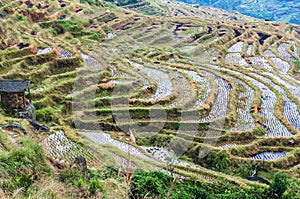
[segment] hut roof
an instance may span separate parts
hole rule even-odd
[[[5,92],[9,93],[16,92],[23,92],[27,90],[29,88],[30,82],[29,80],[0,80],[0,92]]]

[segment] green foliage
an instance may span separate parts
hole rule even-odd
[[[171,176],[158,171],[149,172],[137,171],[133,176],[132,181],[130,186],[129,197],[132,198],[158,198],[181,199],[199,199],[203,198],[214,199],[222,199],[226,198],[233,199],[256,199],[267,198],[265,189],[258,186],[253,187],[249,188],[244,188],[231,183],[226,181],[217,181],[213,183],[201,183],[193,179],[185,179],[183,183],[175,179]]]
[[[79,188],[83,186],[84,185],[84,181],[83,178],[79,178],[77,182],[77,187]]]
[[[300,198],[300,180],[298,179],[289,178],[288,180],[287,178],[288,184],[288,185],[287,189],[284,194],[284,198],[289,199],[293,199]]]
[[[58,116],[55,110],[56,109],[54,109],[50,107],[46,107],[48,108],[44,108],[42,109],[36,110],[36,118],[38,121],[45,122],[49,122],[51,121],[56,122],[58,120]]]
[[[27,48],[24,48],[20,50],[16,50],[2,51],[0,54],[0,56],[2,60],[6,60],[11,59],[18,58],[32,54],[31,49],[29,47],[25,47]]]
[[[206,194],[207,195],[204,190],[196,186],[190,182],[184,183],[177,182],[175,187],[170,191],[172,191],[169,198],[172,199],[202,199],[206,198]]]
[[[98,193],[98,192],[102,192],[103,194],[103,190],[102,186],[99,181],[99,176],[97,175],[93,175],[96,173],[88,171],[88,173],[84,174],[81,172],[75,169],[69,169],[60,173],[60,178],[59,176],[60,181],[64,182],[65,184],[74,186],[76,188],[80,189],[81,192],[85,192],[89,194],[90,195],[94,195]]]
[[[218,171],[226,172],[230,164],[228,155],[225,151],[221,151],[217,153],[212,151],[208,154],[208,155],[202,158],[201,159],[199,162],[202,166],[209,168],[213,168],[217,170]]]
[[[90,5],[91,5],[95,4],[94,0],[80,0],[80,3],[86,3]]]
[[[263,128],[264,127],[259,126],[255,126],[253,130],[254,134],[257,136],[259,136],[264,135],[265,131]]]
[[[119,169],[119,168],[113,165],[109,165],[101,169],[93,170],[89,170],[87,175],[91,177],[90,178],[102,179],[105,180],[111,178],[121,180],[123,180],[123,178],[120,178],[119,173],[118,175]]]
[[[58,24],[62,26],[64,30],[66,30],[70,32],[74,32],[79,30],[80,29],[78,24],[75,24],[68,20],[60,20],[56,22],[58,23]]]
[[[77,185],[81,183],[79,182],[82,178],[83,177],[81,172],[75,169],[68,169],[70,170],[65,170],[60,173],[60,178],[59,176],[60,181],[61,181],[67,184]]]
[[[6,105],[0,104],[0,107],[3,111],[5,115],[12,116],[14,115],[14,109],[11,107]]]
[[[97,191],[103,192],[103,189],[98,180],[94,179],[93,179],[89,181],[88,189],[90,193],[90,194],[94,195],[98,192]]]
[[[87,36],[87,38],[93,40],[98,41],[102,41],[104,38],[103,33],[100,31],[95,32],[91,32],[84,30],[84,27],[88,25],[90,21],[86,20],[82,20],[74,17],[72,20],[73,21],[67,20],[60,20],[51,25],[53,29],[55,34],[62,34],[66,32],[70,32],[73,35],[77,37]]]
[[[173,177],[158,171],[151,172],[147,172],[139,171],[133,175],[132,181],[130,187],[130,194],[131,192],[130,198],[161,198],[184,199],[190,199],[194,198],[200,199],[206,197],[205,191],[190,183],[183,183],[176,181],[175,182]]]
[[[7,192],[12,192],[17,189],[23,187],[26,193],[28,189],[36,180],[41,178],[42,176],[49,175],[51,170],[46,163],[41,147],[28,138],[25,138],[20,140],[21,147],[13,149],[7,153],[1,154],[0,159],[1,164],[0,165],[0,175],[2,176],[2,180],[0,181],[0,185],[3,190]]]
[[[263,198],[264,194],[264,190],[259,188],[255,189],[254,188],[249,190],[241,189],[231,189],[226,188],[224,192],[223,190],[223,193],[213,194],[208,198],[217,199],[225,199],[223,198],[230,199],[259,199]]]
[[[89,21],[80,19],[75,17],[72,17],[72,20],[58,20],[54,22],[40,23],[42,24],[40,24],[42,28],[47,28],[52,27],[54,34],[62,34],[66,32],[75,33],[80,31],[83,30],[84,27],[89,24]]]
[[[139,0],[118,0],[117,3],[118,6],[123,6],[131,4],[135,4],[139,2]],[[106,0],[113,3],[115,1],[111,0]]]
[[[10,141],[6,135],[6,134],[3,133],[1,129],[0,131],[0,152],[3,150],[10,150],[13,146]]]
[[[228,154],[227,153],[222,151],[222,152],[217,153],[215,159],[214,157],[213,165],[215,165],[215,167],[218,171],[222,171],[228,168],[229,164]]]
[[[133,198],[144,198],[146,195],[152,197],[156,197],[160,196],[162,197],[166,195],[169,187],[172,181],[172,177],[158,171],[154,171],[156,172],[149,172],[151,173],[144,172],[136,173],[133,175],[131,187],[130,187]]]
[[[252,164],[248,162],[244,163],[240,166],[236,168],[233,169],[235,170],[233,170],[235,174],[237,174],[243,177],[243,178],[247,178],[246,177],[251,175],[253,171],[254,168]]]
[[[109,26],[105,28],[105,32],[108,32],[106,33],[111,32],[113,31],[113,28]]]
[[[34,180],[32,180],[30,174],[22,174],[21,176],[16,179],[16,183],[17,187],[24,187],[26,191],[34,182]]]
[[[271,198],[279,198],[279,199],[283,198],[283,195],[286,190],[287,190],[288,184],[287,179],[287,175],[285,173],[281,172],[278,172],[274,174],[272,178],[272,182],[270,187],[269,190],[268,189]]]
[[[26,19],[27,18],[23,15],[18,14],[14,14],[13,17],[13,19],[15,19],[19,21],[25,21]]]
[[[296,61],[294,62],[295,64],[297,69],[300,70],[300,61]]]
[[[92,40],[99,41],[99,42],[103,41],[104,37],[103,38],[103,33],[99,31],[97,32],[95,32],[91,34],[88,38]]]

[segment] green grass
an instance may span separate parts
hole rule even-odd
[[[295,61],[297,62],[294,62],[296,66],[296,67],[300,72],[300,61]]]

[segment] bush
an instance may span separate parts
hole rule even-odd
[[[99,42],[103,41],[104,38],[102,32],[98,31],[99,32],[91,33],[93,34],[88,37],[88,38],[92,40],[99,41]]]
[[[143,198],[147,195],[149,197],[157,197],[161,196],[163,198],[167,193],[169,187],[173,179],[172,177],[165,174],[161,172],[156,171],[154,172],[148,172],[150,173],[144,172],[136,173],[133,175],[132,182],[130,188],[132,194],[131,198]]]
[[[39,121],[43,122],[47,122],[54,121],[56,117],[56,113],[54,109],[50,107],[46,107],[48,108],[44,108],[42,109],[36,110],[36,119]]]
[[[80,27],[79,29],[79,25],[75,24],[74,25],[71,21],[67,20],[60,20],[56,22],[60,25],[66,30],[70,32],[72,32],[79,31]]]
[[[272,183],[269,189],[269,194],[271,198],[279,198],[279,199],[283,198],[283,195],[285,191],[286,191],[288,187],[287,176],[285,173],[281,172],[278,172],[274,174],[272,178]]]
[[[16,179],[17,187],[24,187],[26,191],[34,182],[34,180],[32,180],[30,175],[28,174],[22,174],[21,176]]]
[[[50,169],[46,163],[41,147],[28,138],[19,140],[21,145],[22,143],[22,147],[16,148],[7,153],[1,154],[0,159],[0,175],[2,178],[0,185],[2,189],[6,192],[13,192],[17,189],[23,187],[26,193],[28,189],[34,182],[42,177],[51,173]]]
[[[246,177],[251,175],[253,171],[254,168],[252,164],[248,162],[246,162],[241,165],[237,167],[233,167],[235,168],[233,169],[234,173],[239,175],[243,177],[243,178],[247,178]]]
[[[225,151],[221,151],[217,153],[218,152],[211,151],[208,155],[204,157],[199,160],[198,160],[201,165],[207,168],[213,168],[217,170],[218,171],[226,172],[229,167],[230,164],[228,155]],[[205,149],[208,150],[210,149]]]
[[[218,171],[223,171],[227,169],[229,165],[230,162],[229,161],[228,154],[227,153],[222,151],[222,152],[217,153],[215,159],[214,157],[214,161],[213,164]]]
[[[184,199],[197,199],[206,198],[205,191],[192,183],[188,181],[184,183],[179,182],[173,180],[175,179],[171,176],[158,171],[151,172],[147,172],[139,171],[133,175],[132,181],[130,187],[130,193],[129,198],[161,198]]]

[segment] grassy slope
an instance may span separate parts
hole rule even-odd
[[[85,75],[79,80],[76,72],[81,68],[81,73],[85,74],[87,65],[81,60],[78,50],[105,60],[102,64],[107,66],[114,61],[118,63],[124,63],[124,58],[135,59],[139,57],[146,63],[160,62],[164,65],[175,68],[193,68],[194,66],[189,65],[187,59],[200,60],[203,64],[212,63],[212,57],[220,56],[221,61],[230,45],[240,38],[246,39],[250,42],[256,42],[256,32],[265,31],[271,34],[285,35],[285,39],[294,39],[295,32],[288,31],[294,29],[290,25],[274,23],[263,23],[241,15],[237,16],[237,21],[231,20],[233,16],[226,12],[221,20],[217,18],[221,13],[216,14],[215,11],[201,10],[181,4],[170,4],[152,1],[145,7],[131,8],[135,11],[147,14],[155,14],[168,17],[151,17],[130,11],[125,11],[108,3],[95,1],[90,1],[90,4],[70,1],[66,1],[67,6],[63,9],[57,1],[44,1],[41,6],[50,5],[44,9],[37,9],[38,1],[32,1],[36,6],[28,9],[26,3],[22,4],[18,1],[8,1],[0,10],[6,19],[2,19],[1,30],[11,37],[1,34],[1,63],[0,74],[2,78],[27,78],[34,81],[32,88],[36,89],[46,87],[43,91],[33,92],[33,102],[36,107],[39,121],[46,123],[57,122],[64,129],[72,124],[71,99],[66,96],[72,92],[74,82],[79,82],[86,86],[91,82],[97,85],[99,89],[99,97],[104,97],[111,94],[110,85],[106,84],[111,77],[108,68],[97,73]],[[228,168],[220,171],[244,177],[250,174],[253,162],[242,157],[248,155],[247,149],[254,147],[257,152],[265,148],[269,149],[278,145],[282,148],[286,145],[287,140],[280,140],[276,143],[272,140],[261,143],[259,141],[261,134],[254,131],[246,134],[234,134],[227,132],[220,141],[226,142],[235,141],[239,139],[248,141],[249,137],[259,137],[251,146],[241,146],[234,150],[228,152],[232,169]],[[94,149],[96,154],[100,155],[103,165],[116,162],[112,154],[117,153],[125,157],[126,153],[110,148],[97,146],[80,137],[71,129],[66,135],[71,139]],[[279,169],[287,170],[290,175],[297,176],[297,169],[289,169],[296,164],[299,156],[298,145],[294,147],[285,147],[293,152],[289,157],[281,161],[273,163],[262,163],[263,170],[270,170],[275,171]],[[53,194],[57,197],[67,197],[71,191],[64,187],[61,193],[52,191],[57,187],[61,186],[61,182],[47,178],[37,180],[41,191],[33,194]],[[103,100],[99,107],[97,120],[110,132],[116,127],[111,124],[109,117],[111,111],[109,104]],[[100,181],[106,192],[111,193],[111,186],[119,187],[120,192],[114,192],[112,198],[117,198],[126,193],[126,182],[119,179],[115,181],[113,177]],[[173,24],[180,22],[190,25],[187,30],[179,33],[184,39],[173,39]],[[186,44],[185,39],[190,40],[199,33],[203,34],[198,41],[190,43],[197,47],[190,53],[183,53],[181,47]],[[171,121],[165,129],[173,131],[180,123],[171,120],[179,120],[177,110],[170,109]],[[139,106],[148,106],[141,102],[137,102],[132,108],[133,116],[143,120],[148,113],[140,111]],[[193,176],[211,176],[223,179],[225,174],[205,170],[201,171],[195,171]],[[75,57],[65,60],[59,59],[58,46],[73,53]],[[35,56],[36,51],[47,46],[55,49],[46,55]],[[186,155],[190,160],[194,158],[193,152],[201,145],[196,140]],[[218,37],[218,25],[228,32],[221,40],[215,42],[211,39]],[[143,33],[144,29],[154,25],[159,26],[157,33]],[[16,45],[20,42],[33,44],[28,48],[19,51]],[[218,159],[221,154],[218,149],[213,148],[211,159]],[[31,138],[37,142],[45,138],[48,134],[42,134],[37,137],[32,133]],[[119,37],[112,40],[105,40],[106,36],[110,31]],[[172,136],[163,134],[156,138],[158,145],[163,140]],[[14,120],[9,115],[1,116],[1,123]],[[202,165],[214,170],[214,161],[207,160],[207,165]],[[186,175],[191,175],[191,171],[187,169],[178,168],[177,173],[183,173],[187,170]],[[136,162],[143,168],[148,168],[149,165],[141,160]],[[230,176],[234,181],[243,184],[249,182]],[[203,54],[213,46],[216,52],[207,55]],[[234,36],[235,29],[245,33],[238,37]],[[176,60],[179,64],[171,64],[166,61],[170,58]],[[45,190],[44,184],[51,181],[51,189]],[[257,45],[257,51],[261,51],[268,46]],[[56,19],[65,14],[68,19],[59,21]],[[234,169],[246,165],[244,171]],[[214,100],[213,96],[207,101],[208,105]],[[88,92],[83,92],[78,95],[87,96]],[[78,190],[74,188],[75,194],[82,194]],[[211,34],[207,34],[210,28],[214,29]],[[227,119],[233,123],[232,119],[227,114]],[[105,170],[106,166],[95,165],[101,168]],[[31,35],[32,31],[36,31],[38,35]],[[79,8],[83,8],[83,11],[76,13]],[[261,174],[270,179],[270,177],[262,172]],[[115,54],[110,51],[117,48]],[[231,110],[231,115],[235,114],[235,110]],[[166,99],[167,104],[173,99]],[[127,89],[125,85],[119,89]],[[112,136],[118,137],[113,131]],[[199,25],[204,30],[198,30]],[[208,114],[206,109],[202,114]],[[86,186],[81,192],[85,193]],[[214,20],[205,20],[210,17]],[[136,96],[143,95],[137,92]],[[201,161],[195,157],[196,162]],[[85,121],[90,119],[86,116]],[[150,49],[155,48],[156,52]],[[105,12],[110,9],[110,13]],[[286,166],[281,166],[287,162]]]

